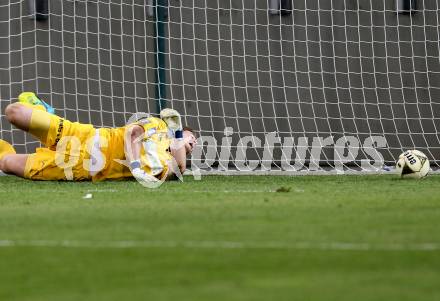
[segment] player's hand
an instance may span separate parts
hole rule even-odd
[[[182,126],[181,117],[179,113],[176,110],[167,108],[163,109],[160,113],[160,118],[167,124],[168,128],[175,132],[178,131],[182,131],[183,127]]]
[[[157,178],[145,172],[143,169],[139,168],[135,168],[131,170],[131,172],[133,176],[136,180],[145,182],[150,183],[155,183],[159,181]]]

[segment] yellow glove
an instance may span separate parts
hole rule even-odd
[[[160,118],[167,124],[168,128],[174,132],[175,136],[175,138],[179,139],[183,138],[183,134],[182,130],[183,128],[180,115],[176,110],[167,108],[163,109],[160,113]]]

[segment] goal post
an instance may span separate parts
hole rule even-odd
[[[196,169],[222,171],[232,169],[244,172],[276,170],[282,172],[316,171],[329,168],[342,173],[349,169],[380,171],[384,165],[393,165],[398,155],[406,149],[417,149],[425,153],[436,168],[440,161],[440,116],[439,9],[437,1],[407,0],[385,1],[361,0],[357,1],[285,0],[274,1],[237,0],[182,0],[156,1],[134,0],[49,0],[48,18],[43,22],[30,18],[32,13],[22,1],[12,0],[0,4],[0,96],[2,112],[1,138],[12,142],[20,152],[32,151],[37,145],[33,139],[10,126],[4,118],[4,108],[22,91],[35,91],[55,107],[57,113],[69,119],[92,123],[98,126],[122,126],[134,112],[156,113],[159,94],[164,94],[167,107],[177,109],[182,115],[185,124],[195,129],[201,137],[194,159]],[[167,13],[163,22],[165,48],[159,52],[164,59],[164,93],[157,92],[158,76],[157,55],[157,5]]]

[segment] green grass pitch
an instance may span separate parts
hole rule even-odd
[[[440,293],[440,176],[432,175],[420,181],[398,179],[391,175],[347,176],[239,176],[235,177],[205,176],[200,182],[186,176],[184,183],[170,182],[155,190],[145,189],[135,181],[90,183],[33,182],[12,177],[0,177],[0,300],[16,301],[21,300],[43,301],[84,300],[250,300],[439,300]],[[89,193],[93,194],[91,200],[82,197]]]

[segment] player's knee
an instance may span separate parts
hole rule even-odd
[[[13,123],[13,124],[17,122],[23,114],[22,115],[23,106],[18,103],[12,103],[7,106],[5,110],[5,115],[9,122]]]
[[[8,174],[13,174],[22,177],[24,177],[24,171],[27,160],[27,157],[23,157],[23,155],[19,155],[11,154],[3,157],[0,161],[0,170]]]
[[[12,169],[12,165],[14,164],[13,156],[5,155],[0,161],[0,170],[1,170],[6,173],[10,173]]]

